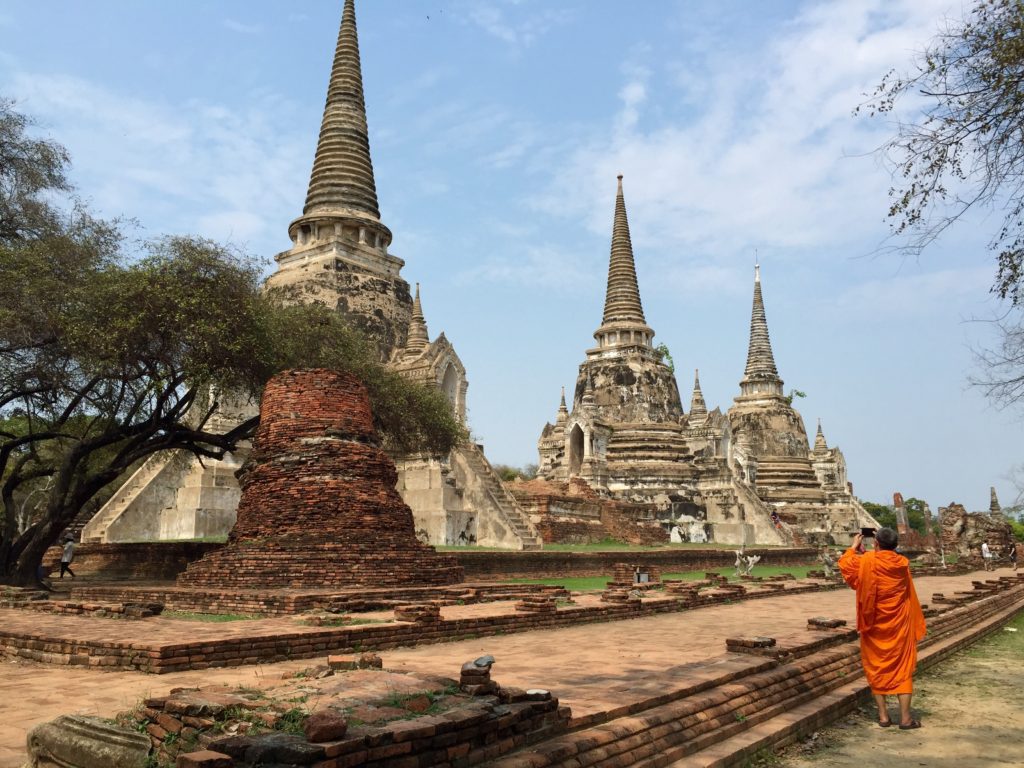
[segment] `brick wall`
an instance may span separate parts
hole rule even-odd
[[[664,573],[696,571],[735,565],[735,555],[731,550],[684,548],[629,552],[481,551],[467,548],[449,553],[464,570],[467,580],[486,580],[508,578],[595,576],[611,576],[615,563],[627,559],[638,564],[657,564]],[[132,544],[84,544],[75,549],[74,572],[108,579],[171,580],[184,570],[189,562],[223,548],[224,544],[198,543],[155,542]],[[745,551],[762,556],[761,564],[786,566],[807,565],[816,563],[817,551],[813,548],[765,549],[753,548]],[[53,548],[47,559],[51,565],[59,564],[59,548]]]

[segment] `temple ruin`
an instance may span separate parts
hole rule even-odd
[[[261,419],[251,453],[239,473],[242,490],[237,519],[225,547],[191,564],[177,580],[181,587],[260,588],[419,584],[428,585],[460,583],[463,571],[452,558],[439,555],[416,538],[412,514],[395,489],[397,475],[392,460],[379,448],[366,388],[354,375],[325,370],[281,372],[266,385],[261,405]]]
[[[369,144],[354,0],[345,0],[320,133],[302,214],[287,227],[292,247],[274,257],[279,269],[267,279],[266,288],[284,302],[315,302],[334,308],[376,345],[381,360],[408,378],[437,385],[447,396],[457,417],[465,421],[468,382],[464,365],[444,333],[430,341],[417,284],[415,299],[400,272],[405,262],[389,251],[393,233],[381,220]],[[158,454],[145,463],[89,522],[83,532],[83,541],[109,542],[207,537],[226,534],[234,521],[240,493],[234,475],[246,458],[247,447],[219,462],[202,461],[181,453]],[[537,549],[542,545],[535,528],[514,497],[506,491],[479,446],[468,442],[445,456],[397,456],[398,490],[413,510],[417,537],[429,544],[474,544],[515,549]],[[227,420],[249,417],[255,405],[243,403],[220,415]]]
[[[802,419],[785,395],[772,353],[758,267],[755,276],[747,363],[733,407],[725,415],[718,407],[709,412],[696,374],[688,415],[684,410],[673,371],[653,343],[655,331],[646,323],[639,290],[621,176],[618,177],[603,321],[594,333],[595,343],[579,367],[571,412],[563,397],[554,423],[545,425],[538,443],[540,478],[560,484],[580,477],[595,491],[616,500],[653,505],[658,519],[676,541],[779,544],[810,540],[841,543],[862,524],[874,523],[850,491],[842,451],[828,446],[820,426],[811,450]]]
[[[843,453],[826,443],[820,427],[812,450],[801,418],[785,395],[772,353],[758,271],[755,280],[748,358],[738,397],[727,413],[708,409],[696,375],[688,413],[684,411],[674,373],[653,343],[655,333],[644,318],[620,176],[616,200],[605,309],[595,339],[578,371],[571,413],[563,402],[554,423],[546,426],[539,444],[541,479],[560,485],[580,477],[599,495],[624,504],[650,505],[665,534],[677,541],[782,544],[814,540],[843,542],[846,534],[871,520],[849,490]],[[465,419],[468,381],[465,367],[444,332],[431,341],[418,285],[414,296],[401,272],[405,262],[389,251],[393,233],[381,220],[369,143],[354,2],[345,0],[321,127],[302,214],[288,225],[291,248],[276,255],[277,268],[265,288],[285,302],[316,302],[336,309],[375,344],[382,361],[405,376],[440,387],[459,419]],[[541,546],[540,528],[558,530],[538,509],[554,508],[548,501],[509,492],[489,464],[481,446],[466,442],[445,456],[396,456],[399,491],[413,510],[417,535],[423,543],[480,545],[535,550]],[[234,520],[240,492],[234,476],[247,457],[245,446],[220,462],[202,461],[182,453],[159,454],[144,463],[85,527],[83,541],[110,542],[211,537],[226,534]],[[254,403],[228,404],[219,417],[230,422],[253,414]],[[646,520],[649,513],[638,508],[627,515]],[[562,493],[554,485],[540,496]]]

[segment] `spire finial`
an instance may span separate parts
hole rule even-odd
[[[750,332],[747,363],[741,385],[742,394],[769,394],[782,396],[782,381],[779,376],[774,359],[768,329],[760,279],[759,265],[756,265],[753,301],[750,325]]]
[[[303,214],[345,211],[379,220],[379,212],[369,145],[355,12],[354,0],[345,0],[320,134]]]
[[[561,397],[556,419],[556,423],[564,423],[568,417],[568,411],[565,396],[565,389],[564,385],[561,389]]]
[[[637,281],[634,258],[622,186],[622,178],[619,174],[615,209],[608,277],[606,299],[602,324],[618,321],[645,322]]]
[[[405,349],[405,357],[414,357],[418,355],[429,346],[429,335],[422,309],[420,294],[420,285],[417,281],[412,313]]]
[[[824,436],[820,417],[819,416],[813,452],[817,454],[826,453],[828,450],[827,442]]]
[[[704,421],[708,415],[706,404],[701,389],[699,379],[699,369],[695,369],[695,373],[694,386],[691,401],[689,420],[690,425],[698,425]]]

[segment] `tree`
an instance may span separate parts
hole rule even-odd
[[[29,136],[27,131],[33,124],[32,119],[14,110],[14,102],[0,97],[0,242],[9,242],[30,237],[40,237],[56,228],[58,219],[53,200],[44,193],[70,192],[70,185],[66,176],[68,157],[66,150],[55,142]]]
[[[909,526],[914,530],[923,535],[927,535],[926,519],[924,514],[925,502],[919,499],[912,497],[905,500],[904,504],[907,514]],[[881,526],[897,529],[897,517],[894,507],[866,501],[861,501],[864,508]],[[933,525],[938,523],[934,521]]]
[[[213,418],[222,395],[256,401],[266,380],[280,370],[299,367],[324,367],[353,372],[367,383],[377,423],[389,447],[444,453],[465,435],[441,391],[407,381],[380,366],[367,343],[334,312],[319,306],[283,307],[261,291],[259,263],[207,240],[183,237],[164,238],[127,247],[121,224],[96,220],[70,198],[66,209],[43,201],[68,188],[64,179],[65,153],[53,144],[48,152],[27,152],[32,140],[16,131],[0,143],[0,152],[27,159],[20,165],[0,153],[0,175],[18,200],[0,212],[11,217],[0,236],[0,495],[4,513],[0,539],[0,582],[33,582],[42,555],[81,510],[132,467],[159,450],[185,450],[199,457],[220,458],[254,433],[257,416],[229,428]],[[10,118],[10,103],[0,101],[0,125],[27,127],[28,120]],[[36,516],[26,522],[24,508],[31,495]],[[56,164],[33,174],[32,162]]]
[[[919,120],[898,123],[896,135],[883,146],[900,181],[891,188],[889,214],[895,234],[909,236],[908,250],[918,253],[973,207],[1003,209],[1002,222],[989,243],[997,255],[997,271],[992,291],[1017,306],[1024,302],[1024,66],[1024,4],[1017,0],[977,0],[962,20],[949,22],[918,56],[914,73],[906,74],[890,71],[877,87],[870,101],[857,109],[873,115],[891,114],[905,102],[923,96],[924,104]]]
[[[531,480],[537,477],[538,466],[535,464],[527,464],[522,467],[517,467],[501,464],[497,464],[492,466],[503,482],[511,482],[517,480]]]
[[[865,501],[861,501],[862,505],[871,517],[877,521],[883,527],[896,528],[896,516],[891,507],[873,502]]]

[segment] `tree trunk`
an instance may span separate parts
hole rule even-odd
[[[24,586],[37,585],[39,581],[38,569],[46,552],[56,541],[59,530],[50,534],[49,526],[43,525],[38,528],[25,546],[10,572],[4,579],[12,585]]]

